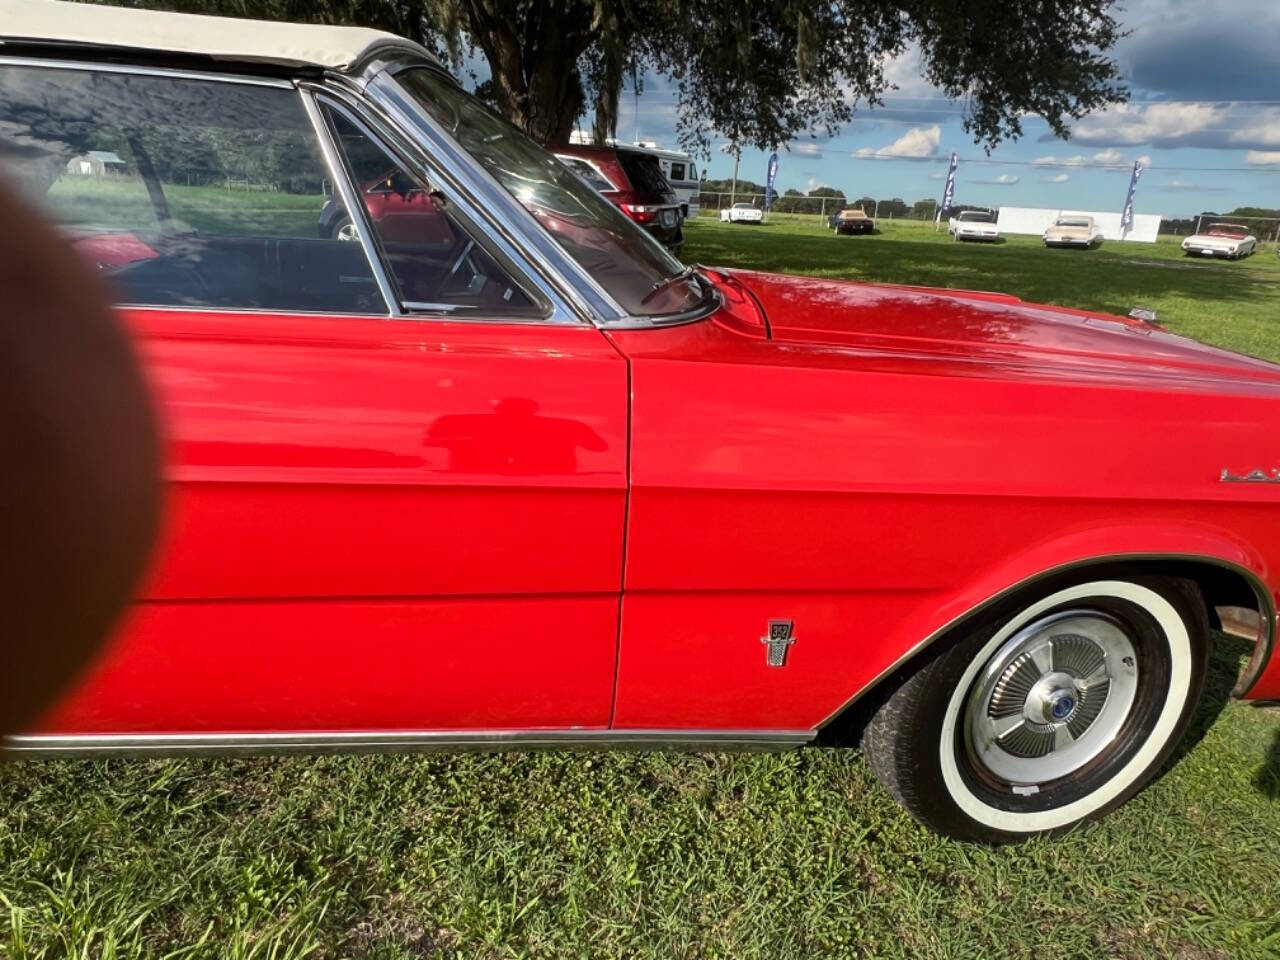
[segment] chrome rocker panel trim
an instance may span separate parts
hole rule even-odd
[[[701,750],[778,750],[801,746],[815,739],[814,730],[592,730],[502,731],[414,731],[174,734],[29,735],[5,737],[0,751],[12,757],[68,758],[102,756],[147,756],[299,754],[409,752],[489,752],[538,749],[595,749],[599,748]]]

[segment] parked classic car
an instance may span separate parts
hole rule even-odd
[[[836,235],[847,234],[873,234],[875,229],[874,219],[867,215],[861,207],[844,209],[838,213],[835,218],[833,228]]]
[[[1043,240],[1045,246],[1074,247],[1092,248],[1101,238],[1101,232],[1092,217],[1087,215],[1065,215],[1057,218],[1053,224],[1044,231]]]
[[[879,777],[916,818],[952,836],[996,842],[1065,829],[1124,803],[1165,764],[1190,721],[1205,679],[1212,624],[1231,627],[1254,645],[1235,692],[1246,698],[1280,698],[1280,660],[1272,655],[1280,561],[1280,451],[1270,447],[1280,409],[1280,367],[1171,335],[1150,321],[1026,303],[1009,296],[683,266],[561,163],[464,91],[421,46],[365,29],[254,23],[42,0],[0,1],[0,164],[100,269],[147,365],[167,426],[168,524],[152,574],[99,662],[9,750],[32,753],[427,749],[599,744],[780,747],[860,741]],[[450,241],[386,235],[367,186],[391,170],[432,202]],[[333,194],[355,223],[355,242],[317,236],[318,215]],[[89,143],[119,153],[120,171],[66,182]],[[249,172],[250,202],[223,184]]]
[[[1257,240],[1245,226],[1226,223],[1213,223],[1201,231],[1185,239],[1180,246],[1188,255],[1194,255],[1240,259],[1251,255],[1256,252]]]
[[[763,222],[763,211],[751,204],[746,202],[734,203],[730,208],[720,210],[719,215],[720,222],[745,223],[759,225]]]
[[[970,240],[993,242],[1000,238],[995,216],[992,212],[980,210],[965,210],[948,220],[948,231],[957,241]]]

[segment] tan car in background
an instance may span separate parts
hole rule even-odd
[[[1092,217],[1083,215],[1065,215],[1057,218],[1055,222],[1043,232],[1043,242],[1047,246],[1091,248],[1101,240],[1101,233]]]
[[[842,209],[834,218],[832,226],[836,235],[847,234],[873,234],[875,230],[875,223],[873,218],[867,214],[862,207]]]

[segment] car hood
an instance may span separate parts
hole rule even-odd
[[[731,275],[751,292],[765,313],[772,338],[779,343],[877,356],[898,364],[935,361],[928,372],[1077,379],[1193,381],[1227,382],[1243,390],[1280,391],[1280,366],[1180,337],[1144,321],[1024,302],[1013,296],[996,293],[889,285],[733,271]]]

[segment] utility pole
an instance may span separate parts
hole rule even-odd
[[[736,197],[736,185],[738,177],[738,173],[740,157],[740,149],[735,141],[733,148],[735,159],[731,189],[731,207],[734,205]]]

